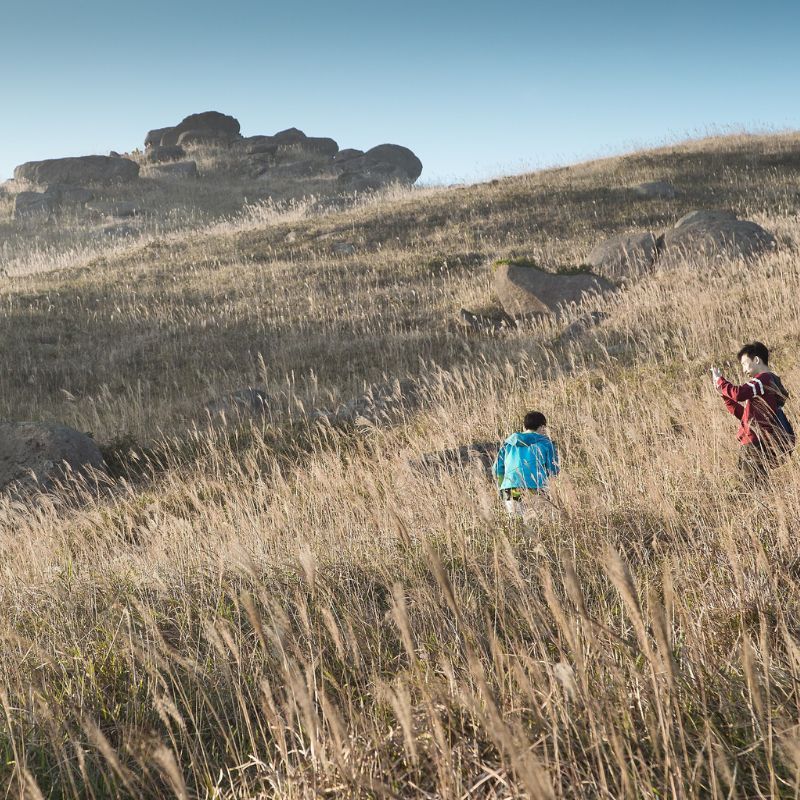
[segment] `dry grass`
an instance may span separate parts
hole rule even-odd
[[[712,361],[729,359],[742,340],[762,335],[775,349],[776,366],[790,388],[800,386],[800,290],[797,137],[741,138],[701,143],[462,189],[401,193],[342,209],[258,207],[185,237],[177,233],[96,257],[79,269],[15,279],[1,297],[5,350],[16,355],[2,375],[2,417],[59,419],[92,430],[105,443],[121,436],[151,445],[166,437],[158,464],[78,507],[46,498],[32,508],[6,498],[0,506],[2,636],[0,762],[11,796],[96,797],[796,797],[800,785],[798,579],[796,532],[800,521],[800,476],[794,463],[777,471],[774,490],[743,496],[736,481],[734,429],[705,377]],[[490,304],[489,259],[526,254],[553,266],[578,265],[600,232],[663,223],[709,203],[744,211],[777,233],[782,250],[755,265],[693,263],[648,277],[603,304],[609,318],[579,341],[561,343],[557,324],[497,337],[465,338],[449,322],[460,305]],[[547,413],[566,468],[555,489],[560,514],[529,535],[509,526],[482,474],[420,475],[408,463],[425,451],[504,436],[533,405]],[[388,424],[336,429],[306,421],[299,409],[347,397],[384,376],[413,375],[423,387],[421,404]],[[191,432],[205,401],[229,389],[264,384],[296,421]],[[665,176],[687,193],[673,202],[635,203],[620,187]],[[338,256],[332,245],[345,242],[356,252]]]

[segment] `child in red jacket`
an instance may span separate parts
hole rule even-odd
[[[789,397],[779,377],[768,370],[769,354],[768,348],[762,342],[754,342],[744,345],[737,355],[747,382],[737,386],[726,380],[719,369],[711,367],[712,377],[728,411],[740,420],[737,437],[741,445],[739,467],[746,481],[762,486],[767,482],[769,470],[777,466],[782,456],[790,451],[794,443],[794,434],[781,408]]]

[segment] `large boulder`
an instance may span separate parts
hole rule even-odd
[[[352,148],[347,148],[339,151],[334,156],[334,161],[337,166],[364,155],[364,151]]]
[[[50,183],[73,184],[110,184],[135,181],[139,175],[139,165],[133,161],[125,158],[94,155],[91,156],[74,157],[28,162],[16,167],[14,171],[15,180],[25,180],[35,184],[45,185]]]
[[[209,111],[187,116],[176,126],[174,130],[178,138],[185,132],[192,131],[201,131],[212,132],[220,138],[237,139],[240,134],[240,124],[238,120],[231,116],[215,111]]]
[[[164,177],[186,179],[195,179],[199,177],[197,166],[195,161],[178,162],[164,163],[153,166],[150,171],[150,175],[156,177]]]
[[[148,149],[146,155],[146,162],[154,164],[180,160],[186,156],[186,151],[180,145],[168,146],[155,145]]]
[[[591,295],[614,290],[614,285],[604,278],[588,272],[568,273],[550,273],[532,266],[507,263],[500,263],[495,268],[494,289],[506,313],[515,318],[527,315],[551,315],[558,314],[561,306],[579,302]]]
[[[614,236],[596,245],[588,255],[587,263],[599,274],[612,279],[635,277],[652,268],[657,254],[657,240],[652,232],[634,232]]]
[[[145,148],[155,147],[161,144],[162,137],[174,128],[171,127],[163,127],[165,128],[154,129],[148,132],[145,138],[144,145],[145,143]]]
[[[325,137],[307,137],[300,145],[305,149],[317,153],[331,157],[335,156],[339,149],[338,143],[331,138]]]
[[[15,197],[13,216],[16,219],[48,219],[58,206],[58,200],[55,195],[45,192],[26,192],[19,192]]]
[[[243,148],[246,153],[250,155],[275,155],[278,149],[278,145],[272,136],[264,136],[260,135],[245,138],[239,141],[239,146]]]
[[[705,257],[753,258],[775,249],[777,243],[773,235],[754,222],[739,219],[732,212],[715,210],[697,210],[689,213],[677,221],[674,227],[664,233],[663,241],[664,257],[669,261],[682,258]]]
[[[399,165],[387,162],[373,161],[362,156],[346,161],[342,166],[337,182],[344,189],[348,191],[369,191],[379,189],[391,183],[409,184],[410,182],[406,171]]]
[[[391,163],[401,169],[412,183],[418,179],[423,169],[421,161],[410,149],[396,144],[382,144],[368,150],[365,154],[365,158],[373,162]]]
[[[0,490],[12,485],[50,489],[60,480],[71,474],[88,478],[92,470],[104,471],[105,467],[100,449],[90,436],[67,427],[45,423],[21,422],[0,422]]]
[[[272,138],[275,144],[283,147],[301,144],[307,139],[306,133],[296,128],[289,128],[275,134]]]

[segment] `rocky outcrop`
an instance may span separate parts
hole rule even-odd
[[[70,477],[91,478],[92,471],[104,472],[105,466],[100,449],[90,436],[67,427],[45,423],[23,422],[0,422],[0,489],[6,489],[10,487],[52,489],[56,483]]]
[[[589,272],[567,273],[550,273],[533,266],[501,263],[495,267],[494,282],[494,289],[506,313],[515,318],[525,315],[542,315],[547,316],[558,314],[562,306],[580,302],[589,296],[614,290],[614,285],[604,278]]]
[[[186,151],[180,145],[168,146],[163,146],[157,145],[150,148],[146,153],[145,160],[149,163],[155,164],[180,160],[185,157]]]
[[[653,233],[644,231],[616,235],[598,244],[592,249],[587,258],[587,263],[597,273],[613,280],[636,277],[651,269],[657,256],[657,240]]]
[[[125,158],[94,155],[92,156],[74,157],[28,162],[16,167],[14,171],[14,179],[25,180],[35,184],[44,185],[53,183],[68,184],[107,184],[131,182],[139,177],[139,165],[133,161]]]
[[[663,259],[668,263],[682,258],[705,257],[721,257],[750,259],[775,250],[777,242],[774,236],[754,222],[739,219],[732,212],[716,210],[697,210],[689,213],[677,221],[673,227],[664,233],[663,242]]]

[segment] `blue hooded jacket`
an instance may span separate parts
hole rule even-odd
[[[493,466],[494,475],[501,480],[500,489],[520,488],[533,490],[546,489],[549,477],[557,475],[559,471],[558,455],[554,444],[547,436],[534,432],[512,433],[502,445]]]

